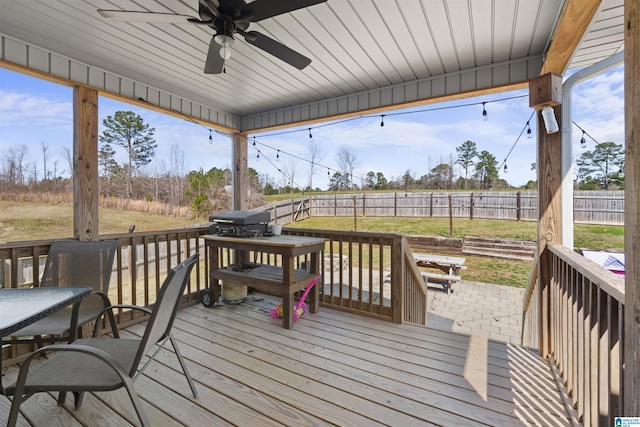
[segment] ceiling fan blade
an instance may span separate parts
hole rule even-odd
[[[112,21],[135,22],[160,23],[175,23],[180,24],[189,23],[189,19],[197,19],[191,16],[169,13],[159,13],[135,11],[111,10],[105,10],[99,9],[98,12],[104,18]]]
[[[311,63],[311,59],[310,59],[275,40],[263,34],[256,31],[250,31],[242,34],[247,42],[248,43],[255,46],[301,70],[303,69]]]
[[[199,15],[203,21],[209,20],[220,16],[220,12],[218,11],[219,5],[219,0],[198,0],[199,10]]]
[[[219,74],[222,72],[224,65],[224,60],[219,53],[220,45],[215,42],[212,37],[209,47],[204,69],[204,74]]]
[[[242,14],[249,12],[254,15],[248,20],[252,22],[257,22],[261,20],[311,6],[328,1],[326,0],[255,0],[241,9]]]

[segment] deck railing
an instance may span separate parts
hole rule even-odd
[[[569,399],[568,404],[577,421],[587,426],[614,425],[614,417],[623,413],[623,377],[624,279],[561,245],[552,245],[547,248],[551,261],[551,279],[549,284],[541,284],[538,279],[530,281],[524,303],[523,345],[543,348],[539,343],[546,343],[549,349],[548,354],[540,354],[548,358],[555,368]],[[537,324],[531,329],[530,321]]]
[[[199,261],[194,267],[182,304],[184,306],[198,302],[199,291],[206,288],[209,280],[207,270],[204,242],[199,237],[208,232],[208,228],[200,228],[103,235],[100,239],[118,239],[118,245],[109,290],[109,298],[113,304],[129,304],[149,306],[155,302],[155,297],[169,269],[188,258],[192,253],[200,252]],[[43,240],[0,244],[0,287],[22,287],[37,286],[50,245],[52,240]],[[11,345],[3,348],[3,366],[19,362],[34,348],[30,345]],[[119,328],[144,320],[144,316],[137,311],[119,309],[115,316]]]
[[[406,322],[426,324],[426,313],[427,301],[426,286],[403,235],[387,233],[382,233],[286,228],[284,233],[288,234],[324,238],[328,239],[321,265],[324,276],[324,285],[320,300],[321,305],[365,315],[386,319],[398,323]]]
[[[403,236],[395,234],[296,229],[287,228],[284,233],[328,238],[321,264],[325,282],[320,300],[323,306],[385,319],[399,323],[406,322],[426,324],[426,287]],[[110,301],[115,304],[153,305],[156,294],[169,269],[196,252],[201,254],[183,298],[183,306],[200,302],[200,291],[209,288],[207,248],[201,236],[208,233],[208,227],[182,229],[103,235],[100,239],[118,239],[118,245],[109,291]],[[51,240],[0,244],[0,287],[14,287],[37,286]],[[3,364],[7,365],[19,362],[32,350],[32,346],[12,345],[1,348]],[[117,327],[125,327],[145,319],[137,311],[119,310],[116,314]],[[277,264],[279,260],[269,258],[268,254],[256,254],[260,262]],[[304,267],[307,257],[301,256],[296,265]]]

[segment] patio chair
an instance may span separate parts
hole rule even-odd
[[[57,353],[29,372],[29,367],[40,352],[32,353],[21,366],[16,383],[6,389],[6,393],[13,396],[8,422],[9,427],[15,426],[21,403],[37,392],[60,391],[58,405],[64,404],[67,391],[74,393],[76,410],[81,406],[84,391],[110,391],[125,387],[128,393],[142,426],[151,426],[142,408],[141,401],[134,389],[133,382],[169,339],[172,343],[176,355],[194,396],[197,397],[196,389],[179,350],[176,342],[170,332],[192,269],[199,255],[196,253],[187,260],[171,269],[158,294],[153,310],[143,307],[118,305],[113,307],[128,307],[151,313],[142,339],[133,339],[98,337],[79,339],[70,344],[54,344],[45,347],[41,350]],[[141,361],[157,343],[158,348],[143,367],[138,370]]]
[[[35,341],[41,347],[43,342],[74,341],[79,327],[89,323],[95,321],[94,336],[99,329],[101,324],[96,320],[104,308],[111,305],[108,295],[109,284],[113,266],[114,257],[117,246],[117,240],[88,241],[68,240],[55,240],[51,245],[46,261],[40,287],[52,287],[85,286],[92,288],[92,293],[83,299],[81,303],[61,310],[14,333],[12,342],[21,341]],[[113,313],[109,312],[109,319],[113,333],[117,338],[117,329]]]

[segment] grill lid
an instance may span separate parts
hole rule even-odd
[[[209,221],[218,224],[248,225],[255,224],[268,223],[270,220],[270,212],[260,212],[241,210],[231,211],[218,213],[210,216]]]

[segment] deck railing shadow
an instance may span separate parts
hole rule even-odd
[[[523,324],[522,345],[540,348],[540,355],[548,359],[556,375],[558,384],[564,389],[566,396],[566,405],[575,420],[587,426],[613,425],[615,416],[623,413],[623,346],[625,285],[622,277],[610,272],[593,262],[561,245],[549,245],[542,254],[551,265],[551,275],[549,283],[541,283],[536,271],[538,265],[534,264],[523,306]]]

